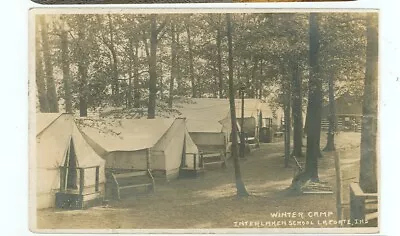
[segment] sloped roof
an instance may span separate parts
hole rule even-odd
[[[36,116],[36,135],[40,134],[41,132],[51,125],[54,121],[60,117],[63,113],[37,113]]]
[[[81,129],[84,133],[108,152],[115,151],[131,151],[140,150],[153,147],[164,134],[170,128],[174,121],[174,119],[120,119],[117,125],[108,128],[112,130],[112,133],[102,131],[101,129],[87,126],[82,126]]]
[[[186,127],[185,129],[185,139],[186,149],[186,153],[198,154],[199,152],[198,148],[190,136],[188,131]]]
[[[179,108],[178,108],[182,115],[188,119],[211,121],[219,121],[225,118],[229,113],[229,103],[227,99],[203,98],[192,98],[193,103],[182,103],[178,104]]]
[[[182,114],[182,116],[187,118],[187,125],[189,132],[221,132],[222,128],[221,121],[230,120],[230,108],[228,99],[210,98],[193,98],[191,103],[181,103],[177,104],[179,110]],[[258,110],[262,110],[263,117],[272,117],[273,113],[268,104],[258,99],[244,99],[244,117],[256,117]],[[236,117],[241,118],[241,99],[235,99]]]
[[[230,112],[229,99],[207,98],[192,98],[193,103],[182,103],[178,104],[179,108],[178,108],[182,115],[189,119],[191,118],[195,118],[198,120],[215,120],[219,121],[222,120],[228,116]],[[257,114],[257,110],[261,110],[265,116],[272,116],[272,111],[268,104],[259,99],[244,99],[244,117],[255,117]],[[239,118],[241,114],[241,99],[235,99],[236,114]]]
[[[187,119],[187,128],[189,132],[218,132],[216,133],[222,132],[222,129],[223,127],[221,123],[213,121],[202,120],[192,119]]]
[[[62,165],[65,158],[66,151],[70,144],[70,140],[72,139],[75,149],[74,148],[76,154],[78,167],[86,167],[100,164],[104,166],[104,160],[100,158],[88,144],[82,135],[75,122],[72,114],[62,113],[37,113],[36,123],[41,126],[37,130],[37,134],[36,139],[38,165],[37,163],[38,168],[49,168]]]

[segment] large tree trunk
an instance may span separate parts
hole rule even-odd
[[[329,113],[328,117],[329,125],[327,139],[327,143],[324,149],[322,150],[327,151],[334,151],[335,149],[335,142],[334,142],[336,127],[336,117],[335,106],[334,85],[334,79],[333,75],[330,75],[328,83],[329,103]]]
[[[302,79],[300,75],[297,60],[295,59],[292,63],[292,92],[293,90],[292,99],[292,105],[293,127],[293,151],[292,156],[299,157],[303,156],[302,151],[303,124],[302,123],[302,91],[301,87],[302,83]]]
[[[173,95],[174,87],[174,81],[176,77],[177,71],[176,65],[177,59],[176,52],[177,48],[177,44],[175,36],[176,36],[176,29],[175,24],[173,21],[171,24],[171,36],[172,40],[171,45],[171,70],[170,75],[169,92],[168,107],[171,108],[172,108],[173,103],[173,99],[174,93]]]
[[[62,29],[60,34],[61,38],[61,48],[62,68],[63,78],[64,90],[65,110],[68,113],[72,113],[72,106],[71,87],[70,68],[68,42],[68,34],[66,30]]]
[[[157,78],[156,65],[157,61],[156,54],[157,53],[158,33],[156,19],[156,15],[152,15],[151,18],[151,26],[150,47],[149,69],[150,80],[149,78],[149,92],[148,113],[148,119],[154,119],[155,117],[156,102],[157,84]]]
[[[47,24],[45,19],[43,15],[38,19],[40,20],[41,28],[42,46],[44,63],[47,93],[47,97],[49,106],[49,112],[55,113],[59,112],[58,104],[58,100],[57,96],[55,83],[53,73],[53,68],[51,55],[49,42],[48,37],[48,33]]]
[[[377,193],[377,151],[376,147],[377,135],[377,111],[378,103],[377,105],[378,97],[378,17],[376,13],[372,14],[367,16],[367,57],[365,75],[363,103],[362,131],[361,134],[361,144],[360,151],[361,149],[360,170],[360,186],[364,192],[373,193]]]
[[[229,94],[230,110],[232,130],[232,146],[231,151],[234,163],[235,173],[235,178],[237,193],[237,197],[244,197],[249,195],[244,184],[242,180],[239,161],[238,156],[238,152],[237,125],[236,115],[235,102],[235,90],[233,80],[233,60],[232,37],[231,14],[226,14],[227,24],[228,49],[229,53],[228,56],[229,78]]]
[[[319,181],[318,170],[318,159],[320,156],[320,144],[321,122],[322,100],[322,84],[319,73],[319,56],[320,38],[318,25],[317,14],[315,13],[310,13],[309,21],[310,27],[309,33],[310,41],[310,53],[309,57],[311,70],[310,68],[309,92],[308,107],[308,112],[310,112],[307,134],[306,172],[309,176],[308,177],[315,181]]]
[[[39,25],[37,21],[36,28],[36,43],[35,47],[36,69],[35,74],[36,72],[36,84],[38,93],[39,107],[40,112],[44,113],[49,112],[49,107],[46,90],[46,86],[44,77],[45,77],[44,73],[42,56],[41,51],[41,46],[42,42],[40,40],[38,32],[39,32]]]
[[[191,39],[191,35],[189,23],[189,19],[188,18],[185,22],[185,26],[187,35],[187,39],[189,58],[189,76],[191,84],[192,92],[192,97],[195,98],[197,97],[197,93],[194,75],[193,55],[192,43]]]
[[[320,155],[320,149],[319,147],[321,128],[322,94],[322,84],[319,73],[319,63],[318,59],[319,55],[319,42],[320,38],[319,33],[317,17],[316,13],[310,13],[309,20],[310,29],[309,30],[310,45],[309,56],[310,71],[309,88],[307,115],[308,115],[307,134],[307,141],[306,162],[305,171],[294,178],[294,181],[304,181],[310,179],[313,181],[319,181],[318,170],[318,159]]]

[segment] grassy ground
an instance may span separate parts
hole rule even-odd
[[[77,229],[81,228],[90,229],[145,229],[168,228],[172,229],[181,228],[235,228],[240,221],[269,222],[285,220],[288,225],[280,227],[302,227],[289,225],[287,220],[304,221],[313,221],[315,224],[303,227],[336,227],[332,225],[317,225],[317,220],[336,219],[336,205],[335,194],[321,195],[299,195],[288,189],[294,174],[293,162],[291,168],[283,168],[283,143],[262,144],[260,148],[253,151],[245,160],[241,160],[241,168],[243,179],[251,196],[244,199],[235,198],[234,169],[230,160],[226,169],[214,168],[207,170],[203,176],[197,179],[181,179],[167,183],[157,185],[155,194],[128,197],[120,201],[111,201],[105,206],[94,207],[86,210],[66,211],[51,209],[38,211],[37,218],[38,228],[53,229]],[[359,149],[360,133],[342,133],[336,138],[337,146],[340,150],[344,184],[344,200],[348,202],[348,183],[358,180]],[[322,181],[327,181],[335,190],[335,179],[334,160],[332,154],[324,153],[324,157],[320,159],[319,166],[320,177]],[[305,217],[286,218],[282,219],[274,218],[270,213],[279,212],[304,212]],[[328,217],[307,217],[308,212],[330,212]],[[323,136],[321,147],[325,144],[325,136]]]

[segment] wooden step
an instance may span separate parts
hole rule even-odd
[[[153,184],[151,183],[147,183],[143,184],[139,184],[133,185],[121,186],[118,188],[122,190],[123,189],[136,188],[141,187],[150,186]]]
[[[221,156],[221,153],[210,153],[208,154],[203,154],[202,157],[204,158],[219,157]]]
[[[366,214],[365,219],[369,221],[374,219],[378,219],[379,215],[378,212],[374,212],[372,213]]]
[[[305,191],[301,193],[305,194],[333,194],[333,192],[331,191]]]
[[[213,162],[205,162],[202,164],[206,165],[219,164],[221,164],[225,162],[223,161],[217,161]]]
[[[196,168],[196,170],[192,167],[182,167],[181,170],[196,171],[200,171],[205,170],[203,168],[199,167]]]
[[[116,178],[125,178],[132,177],[143,176],[147,175],[148,172],[146,171],[134,171],[136,172],[131,172],[118,174],[114,174]]]

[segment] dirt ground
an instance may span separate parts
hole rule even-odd
[[[131,196],[120,201],[110,201],[105,205],[83,210],[68,211],[51,209],[37,211],[37,225],[39,229],[153,229],[161,228],[176,229],[193,229],[249,227],[282,227],[286,228],[295,227],[337,227],[337,225],[326,225],[323,220],[336,219],[336,201],[335,194],[319,194],[299,195],[288,189],[294,174],[294,162],[290,168],[283,168],[283,142],[277,142],[270,144],[261,144],[260,148],[252,151],[245,159],[240,161],[242,176],[248,191],[251,195],[247,198],[239,199],[235,198],[234,169],[230,159],[226,169],[216,168],[208,168],[202,177],[195,179],[180,179],[166,183],[156,183],[156,192],[148,195]],[[336,146],[340,151],[341,164],[343,176],[343,192],[344,202],[348,204],[349,192],[348,187],[350,182],[358,181],[360,133],[341,132],[336,138]],[[319,161],[319,174],[321,181],[326,181],[335,190],[335,176],[334,161],[332,153],[325,153]],[[292,217],[272,217],[275,212],[298,212]],[[321,139],[321,148],[325,145],[326,139],[324,135]],[[348,209],[344,209],[344,214],[348,219]]]

